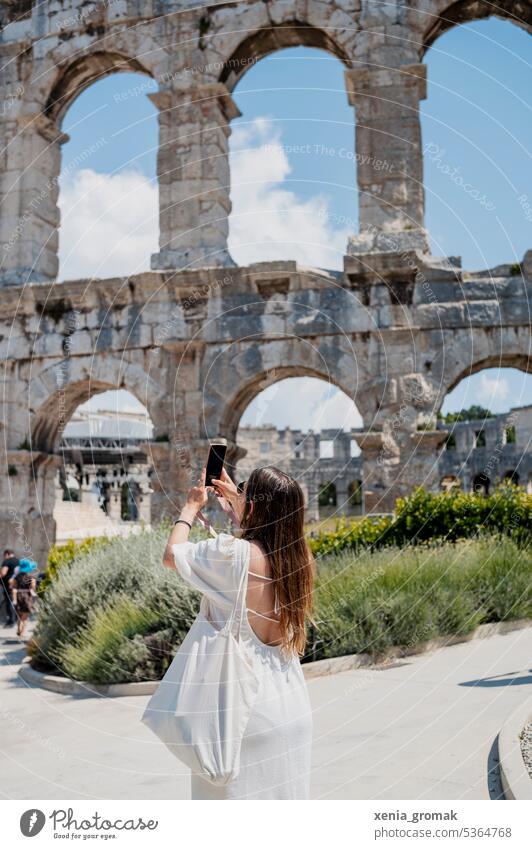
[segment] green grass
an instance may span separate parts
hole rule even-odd
[[[319,570],[315,601],[316,628],[312,629],[313,657],[322,658],[346,654],[367,652],[379,656],[392,647],[411,647],[437,637],[468,634],[483,623],[532,617],[532,553],[529,547],[520,547],[506,536],[403,549],[387,549],[374,553],[364,552],[358,556],[348,553],[324,559]]]

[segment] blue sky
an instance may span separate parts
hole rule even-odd
[[[518,262],[532,243],[532,222],[527,220],[518,198],[525,194],[532,201],[532,170],[528,148],[532,125],[530,94],[532,83],[529,36],[517,27],[494,18],[447,31],[427,53],[428,97],[420,106],[425,155],[426,221],[435,255],[462,255],[464,268],[481,269],[505,262]],[[233,122],[231,149],[233,216],[230,222],[232,254],[241,263],[264,259],[295,258],[305,264],[340,268],[347,235],[357,229],[357,197],[354,160],[354,110],[347,103],[341,62],[317,50],[295,49],[278,52],[260,61],[247,72],[233,94],[243,116]],[[62,126],[72,139],[63,149],[64,174],[61,196],[64,223],[60,238],[62,278],[134,272],[149,268],[149,254],[157,250],[157,188],[155,174],[158,134],[155,108],[146,95],[156,85],[140,75],[115,74],[90,87],[73,103]],[[529,376],[505,373],[473,376],[467,396],[448,396],[453,408],[488,396],[494,409],[532,401]],[[78,157],[84,158],[79,167],[71,167]],[[288,408],[279,400],[279,414]]]

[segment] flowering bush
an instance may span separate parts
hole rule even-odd
[[[56,575],[59,569],[73,561],[76,556],[84,554],[94,548],[105,545],[110,541],[107,537],[89,537],[78,543],[70,539],[65,543],[61,545],[53,544],[49,552],[45,571],[45,575],[39,586],[39,591],[42,595]]]

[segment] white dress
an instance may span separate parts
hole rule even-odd
[[[242,743],[239,774],[235,780],[223,787],[216,786],[200,775],[192,773],[192,799],[309,799],[310,768],[312,733],[312,714],[306,685],[298,656],[287,658],[279,647],[266,645],[254,634],[246,615],[242,630],[242,637],[253,650],[252,656],[261,674],[260,689]],[[177,570],[184,580],[203,594],[203,604],[208,603],[208,617],[213,624],[223,626],[234,604],[239,585],[238,558],[234,557],[235,538],[227,534],[219,534],[216,539],[205,540],[195,544],[189,542],[173,545],[173,551]],[[242,568],[249,569],[249,542],[248,555]]]

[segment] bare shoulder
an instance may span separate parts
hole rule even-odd
[[[262,550],[261,546],[256,541],[250,541],[250,555],[249,570],[261,576],[270,577],[270,567],[267,559]]]

